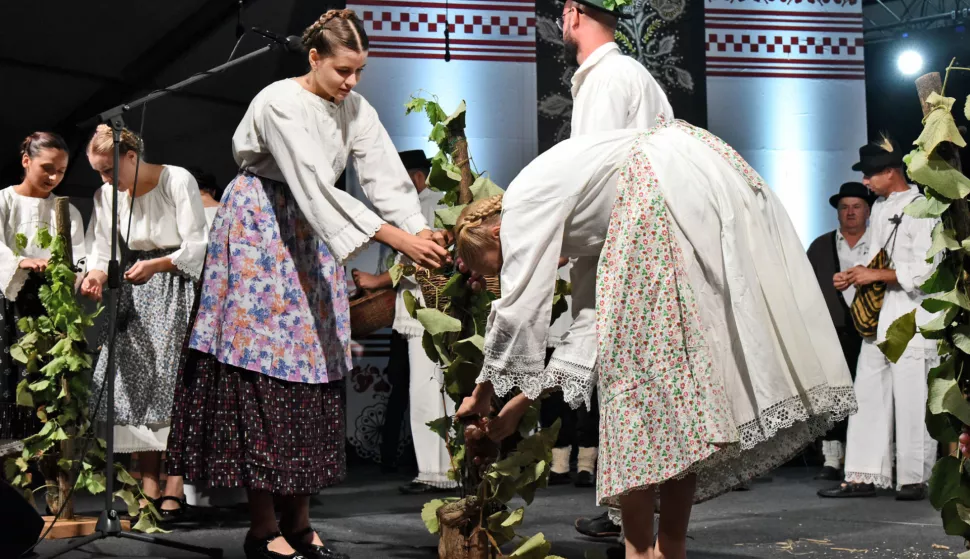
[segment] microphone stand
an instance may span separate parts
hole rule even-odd
[[[104,507],[99,516],[94,533],[78,540],[49,558],[51,559],[93,542],[111,537],[124,538],[197,553],[217,559],[222,559],[223,549],[201,547],[163,539],[154,536],[123,531],[119,514],[113,507],[115,474],[114,457],[114,427],[115,347],[118,290],[121,284],[121,272],[118,257],[118,193],[121,134],[124,127],[123,115],[127,112],[247,61],[279,48],[292,52],[300,41],[294,37],[285,38],[266,32],[260,34],[274,40],[277,44],[270,44],[239,58],[192,76],[171,86],[157,90],[137,100],[111,108],[80,124],[82,128],[97,123],[106,123],[111,126],[114,144],[112,178],[112,208],[111,231],[112,238],[108,274],[108,284],[110,296],[108,325],[108,359],[105,379],[107,383],[106,420],[107,428],[105,458],[106,462]]]

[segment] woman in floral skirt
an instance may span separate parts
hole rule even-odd
[[[686,123],[660,120],[654,129],[613,131],[566,140],[534,160],[513,182],[505,195],[470,204],[456,224],[458,257],[476,273],[501,273],[502,297],[493,303],[486,334],[484,366],[475,392],[460,406],[459,415],[488,414],[491,395],[520,389],[486,428],[494,440],[512,434],[526,409],[545,389],[561,388],[567,401],[582,403],[597,382],[601,411],[598,504],[621,507],[628,558],[685,558],[686,533],[692,502],[711,498],[786,461],[856,407],[851,381],[837,338],[802,246],[779,200],[740,156],[719,138]],[[572,271],[574,319],[569,335],[585,348],[595,366],[559,355],[542,366],[559,255],[577,258]],[[654,492],[658,490],[663,509],[657,541],[653,541]]]

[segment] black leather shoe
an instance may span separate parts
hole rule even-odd
[[[247,559],[307,559],[297,551],[296,553],[287,555],[275,552],[268,549],[268,545],[282,534],[278,533],[271,534],[263,538],[255,538],[247,533],[244,545],[244,551]]]
[[[825,466],[814,478],[815,480],[834,481],[840,481],[843,479],[843,475],[842,471],[833,467],[829,466]]]
[[[424,483],[413,481],[398,487],[400,493],[407,495],[414,495],[434,493],[445,493],[454,492],[454,488],[438,487]]]
[[[580,488],[586,488],[595,487],[595,478],[592,472],[584,471],[578,471],[574,485]]]
[[[621,527],[610,520],[608,511],[602,514],[592,518],[580,518],[575,521],[575,527],[578,532],[586,536],[596,538],[608,538],[620,536]]]
[[[568,472],[563,473],[551,472],[549,476],[548,484],[549,486],[570,484],[572,480]]]
[[[918,484],[910,484],[902,486],[896,493],[895,499],[898,501],[919,501],[924,500],[927,496],[927,485],[920,483]]]
[[[862,483],[852,483],[844,482],[835,488],[819,490],[817,493],[819,497],[828,498],[851,498],[872,497],[876,497],[876,490],[874,484]]]
[[[160,523],[165,524],[174,523],[180,520],[184,520],[189,507],[184,499],[171,496],[164,496],[152,501],[161,518]],[[169,510],[164,510],[161,505],[167,501],[173,501],[179,504],[178,508]]]
[[[349,555],[332,550],[325,545],[317,545],[304,541],[309,534],[312,539],[313,528],[309,527],[298,533],[284,536],[287,542],[305,559],[349,559]]]

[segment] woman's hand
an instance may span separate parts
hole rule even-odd
[[[486,287],[485,281],[482,275],[472,272],[459,257],[457,261],[457,265],[459,272],[463,274],[470,273],[467,283],[471,290],[476,293],[483,291]]]
[[[45,271],[48,263],[48,259],[34,258],[24,258],[19,264],[20,269],[41,273]]]
[[[126,271],[124,275],[124,279],[135,285],[141,285],[146,283],[159,271],[157,264],[154,260],[145,260],[137,262]]]
[[[371,291],[383,288],[385,286],[381,276],[380,276],[355,269],[352,270],[352,278],[358,290],[365,291]]]
[[[496,418],[492,419],[488,424],[485,431],[491,440],[499,442],[516,432],[524,414],[528,411],[533,401],[529,399],[523,394],[520,393],[514,397],[505,405]]]
[[[412,260],[415,264],[428,269],[437,269],[452,261],[447,250],[434,241],[422,238],[418,236],[407,235],[401,246],[396,248]]]
[[[108,279],[106,274],[99,270],[92,270],[86,274],[81,285],[81,294],[93,300],[98,301],[102,299],[103,286]]]
[[[449,238],[446,231],[433,231],[429,229],[426,229],[419,232],[416,236],[426,240],[431,240],[443,248],[447,248],[449,245]]]
[[[490,382],[486,382],[476,386],[471,396],[465,398],[455,414],[459,418],[476,415],[483,418],[488,416],[491,410],[491,400],[494,393],[494,388]]]

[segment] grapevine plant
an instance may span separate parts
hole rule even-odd
[[[440,534],[439,555],[442,559],[504,556],[498,548],[519,538],[520,542],[507,557],[538,559],[547,558],[552,545],[541,533],[528,538],[517,536],[515,530],[523,521],[524,507],[510,509],[510,503],[517,495],[530,505],[537,489],[547,485],[551,462],[551,451],[560,425],[533,433],[538,422],[538,401],[525,416],[519,429],[520,441],[501,456],[500,449],[485,436],[483,428],[489,418],[479,418],[466,425],[448,416],[427,423],[429,427],[445,440],[451,460],[450,478],[458,483],[461,497],[432,500],[423,506],[422,518],[431,533]],[[398,264],[390,270],[395,284],[406,273],[424,287],[426,306],[422,306],[410,292],[403,293],[407,310],[425,329],[421,343],[430,359],[441,366],[444,379],[441,398],[450,398],[457,406],[472,392],[484,361],[483,349],[486,322],[494,295],[452,265],[432,272]],[[441,201],[443,208],[436,211],[435,227],[451,231],[462,209],[470,202],[503,193],[486,175],[473,170],[465,135],[465,103],[461,103],[454,113],[448,116],[434,98],[412,97],[406,105],[407,113],[424,112],[432,127],[429,137],[440,149],[432,159],[427,186],[444,194]],[[569,283],[558,279],[553,304],[553,322],[566,308]]]
[[[935,464],[929,484],[930,503],[940,511],[946,534],[970,538],[970,474],[967,470],[967,461],[970,455],[970,404],[967,400],[970,389],[970,214],[967,197],[970,193],[970,180],[962,172],[957,149],[967,146],[951,114],[956,99],[945,96],[946,82],[951,71],[970,70],[956,67],[951,62],[939,92],[933,91],[925,99],[927,110],[922,133],[914,143],[916,148],[904,158],[909,177],[924,188],[926,194],[905,208],[904,213],[915,218],[937,218],[941,221],[932,231],[932,245],[926,256],[927,261],[939,259],[938,267],[920,289],[930,295],[922,304],[923,309],[937,314],[927,323],[916,327],[916,309],[894,321],[888,330],[887,339],[878,345],[890,361],[897,362],[917,330],[926,338],[937,341],[941,364],[929,372],[926,426],[932,437],[945,445],[958,445],[959,451],[945,456]],[[970,97],[963,112],[970,119]],[[959,555],[963,559],[970,559],[969,551]]]
[[[24,447],[20,455],[9,458],[5,464],[5,474],[11,485],[23,491],[26,498],[33,502],[33,492],[45,488],[48,508],[63,519],[73,518],[73,505],[69,496],[72,488],[94,494],[105,492],[105,441],[94,436],[89,407],[93,355],[87,351],[85,329],[94,325],[94,320],[104,308],[100,306],[92,313],[87,313],[76,299],[74,288],[77,277],[70,255],[70,247],[64,236],[51,234],[47,228],[40,228],[32,241],[35,245],[51,252],[38,295],[45,312],[42,316],[21,318],[16,325],[22,335],[10,349],[11,357],[25,366],[27,376],[17,385],[16,404],[34,409],[42,427],[39,432],[23,440]],[[158,512],[140,490],[136,481],[121,465],[116,464],[117,478],[122,488],[113,495],[125,502],[132,517],[140,516],[132,529],[148,532],[162,531],[157,527]],[[43,474],[45,484],[33,491],[32,463]],[[15,251],[18,255],[28,246],[26,235],[17,234]],[[139,498],[148,504],[140,509]]]

